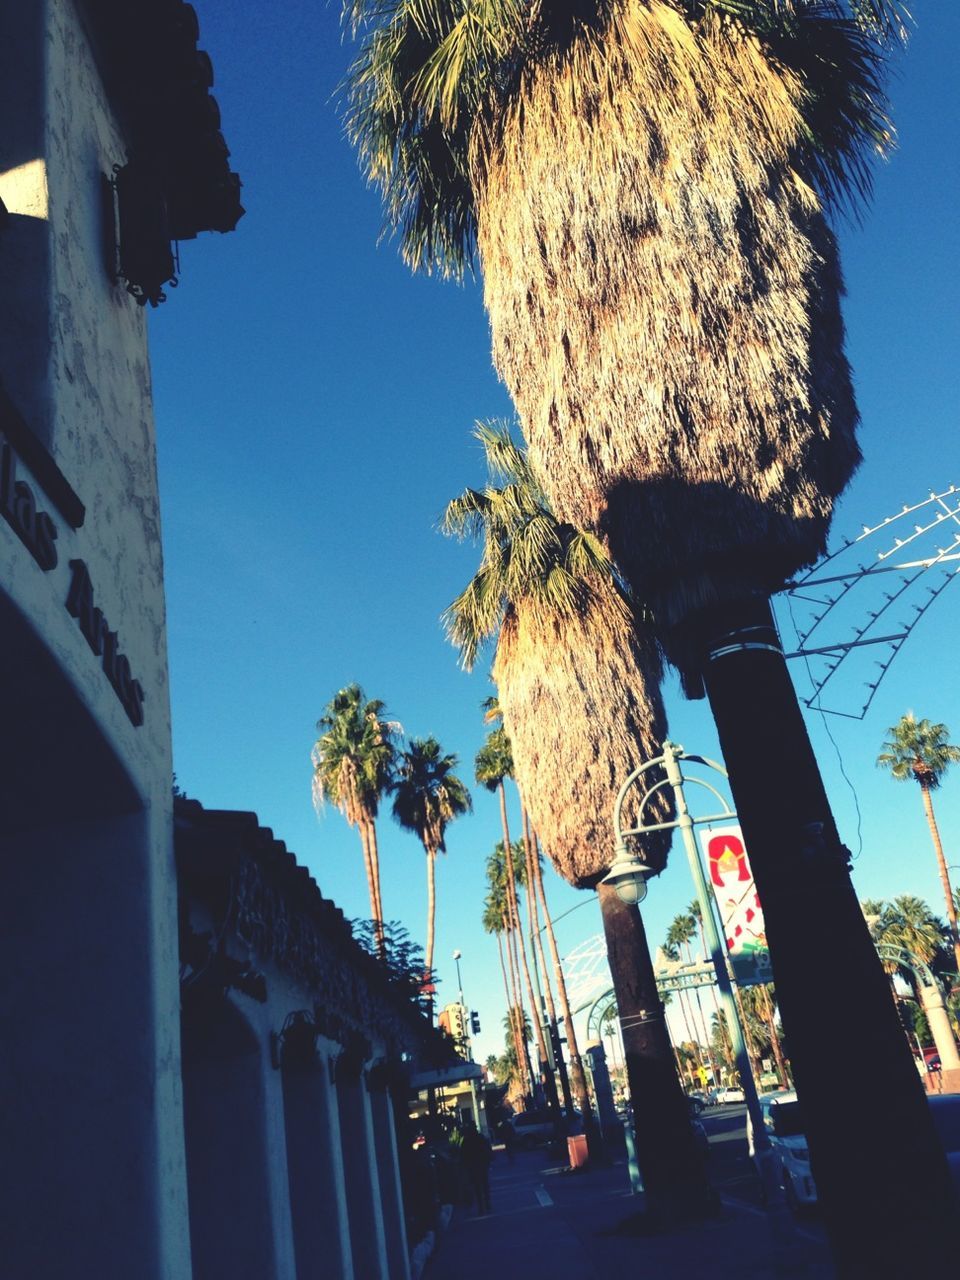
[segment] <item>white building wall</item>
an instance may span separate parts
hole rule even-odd
[[[0,380],[87,509],[85,523],[73,530],[22,458],[16,472],[56,528],[56,567],[41,568],[6,519],[0,519],[0,611],[18,637],[17,668],[0,673],[0,693],[17,701],[18,687],[34,679],[39,693],[21,719],[21,741],[3,744],[0,766],[11,760],[17,783],[4,793],[0,824],[5,859],[32,859],[34,883],[18,869],[18,892],[49,895],[48,928],[58,928],[57,884],[48,873],[70,850],[72,822],[100,822],[107,845],[91,861],[87,889],[92,896],[114,857],[122,857],[126,874],[107,881],[105,902],[124,919],[113,961],[53,977],[35,1002],[50,1022],[79,995],[84,977],[97,981],[100,1007],[130,1003],[140,1015],[116,1034],[126,1036],[131,1053],[102,1051],[98,1106],[109,1124],[109,1095],[135,1099],[139,1125],[126,1125],[130,1162],[110,1167],[74,1151],[24,1151],[23,1159],[60,1164],[100,1196],[103,1251],[96,1274],[186,1280],[189,1264],[179,1065],[176,903],[171,806],[172,773],[161,547],[145,317],[132,298],[106,276],[100,179],[126,158],[74,0],[0,0],[4,33],[0,63],[3,105],[18,101],[29,108],[0,119],[0,195],[14,216],[0,243],[0,310]],[[85,563],[97,607],[144,692],[142,725],[135,725],[66,604],[74,576],[70,560]],[[32,1088],[24,1097],[19,1131],[8,1134],[17,1151],[29,1135],[31,1105],[42,1110],[44,1088],[56,1088],[79,1109],[89,1105],[87,1074],[71,1078],[18,1034],[11,1074],[29,1075]],[[142,1265],[111,1258],[108,1221],[121,1206],[142,1237]],[[57,1225],[48,1205],[40,1223],[21,1219],[12,1229],[25,1237],[40,1230],[53,1251]],[[87,907],[81,895],[72,908],[81,922]],[[134,951],[119,949],[129,925]],[[109,935],[92,940],[99,955],[110,942]]]

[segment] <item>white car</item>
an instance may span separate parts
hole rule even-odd
[[[817,1191],[810,1167],[809,1152],[803,1126],[803,1120],[796,1091],[790,1090],[763,1095],[759,1100],[763,1123],[772,1148],[780,1182],[788,1202],[793,1208],[815,1204],[817,1200]],[[750,1157],[756,1157],[752,1126],[748,1115],[747,1132]]]
[[[742,1088],[738,1086],[728,1086],[718,1090],[715,1101],[717,1105],[740,1103],[741,1104],[745,1102],[745,1096]]]

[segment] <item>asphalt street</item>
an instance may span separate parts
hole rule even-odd
[[[491,1172],[491,1213],[480,1215],[472,1205],[458,1204],[448,1231],[441,1233],[434,1257],[428,1262],[423,1280],[509,1280],[522,1275],[550,1276],[556,1280],[608,1280],[611,1275],[636,1274],[662,1280],[678,1273],[680,1257],[686,1272],[763,1280],[784,1276],[822,1279],[833,1275],[822,1231],[815,1218],[799,1220],[795,1237],[786,1243],[772,1241],[747,1151],[744,1106],[732,1106],[707,1110],[701,1118],[710,1140],[710,1173],[725,1208],[717,1218],[650,1236],[635,1225],[642,1200],[631,1193],[625,1161],[585,1173],[572,1173],[545,1149],[517,1152],[511,1161],[502,1149],[496,1152]]]

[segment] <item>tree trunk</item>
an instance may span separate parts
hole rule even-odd
[[[731,987],[743,1033],[746,1050],[751,1069],[758,1089],[761,1064],[755,1038],[751,1029],[739,987],[735,980],[731,980]]]
[[[378,844],[376,833],[375,820],[371,817],[366,818],[368,846],[370,854],[371,872],[374,891],[376,897],[375,928],[378,941],[378,950],[382,959],[386,959],[386,951],[384,931],[384,920],[380,884]]]
[[[704,1162],[696,1147],[690,1123],[688,1105],[676,1069],[640,912],[620,901],[614,889],[601,883],[598,888],[609,962],[621,1026],[635,1127],[637,1152],[650,1210],[669,1219],[676,1215],[703,1213],[713,1202]]]
[[[524,1007],[521,988],[519,959],[517,951],[516,931],[508,895],[507,894],[507,949],[514,995],[514,1003],[524,1067],[527,1078],[529,1095],[533,1095],[535,1079],[529,1053],[529,1047],[524,1028]]]
[[[850,880],[846,851],[841,845],[767,601],[753,599],[701,617],[703,676],[764,913],[772,964],[821,1205],[841,1275],[887,1275],[950,1268],[958,1203],[912,1056],[902,1034],[886,978]],[[854,1046],[860,1063],[855,1107],[838,1078],[837,1046]],[[831,998],[839,973],[854,998],[838,1002]]]
[[[762,994],[764,1004],[765,1018],[770,1034],[771,1046],[776,1065],[779,1084],[782,1089],[790,1089],[790,1083],[779,1035],[776,1028],[776,1019],[774,1006],[767,985],[761,984],[759,988]]]
[[[549,1070],[548,1057],[541,1019],[538,1015],[523,934],[513,867],[512,852],[508,847],[506,860],[508,897],[511,901],[516,933],[516,941],[529,1003],[532,1014],[533,1029],[538,1049],[540,1084],[545,1086],[544,1074]]]
[[[510,985],[510,994],[508,1011],[514,1031],[521,1081],[525,1093],[527,1092],[526,1069],[526,1058],[522,1038],[522,1014],[518,1007],[518,996],[514,965],[514,956],[512,948],[512,928],[508,916],[504,914],[504,927],[505,943]]]
[[[535,856],[534,867],[537,894],[542,907],[544,920],[567,1042],[571,1086],[583,1119],[591,1157],[599,1159],[602,1154],[602,1140],[591,1102],[567,991],[564,973],[546,897],[539,861]],[[534,849],[537,850],[537,842],[534,836]]]
[[[373,923],[374,941],[381,960],[385,958],[385,953],[376,883],[374,877],[370,848],[369,835],[366,819],[362,819],[356,824],[360,836],[368,885],[371,913],[371,919]]]
[[[528,815],[521,799],[521,814],[527,886],[527,909],[533,971],[540,984],[541,978],[546,1006],[546,1020],[542,1005],[535,1010],[540,1026],[540,1037],[543,1041],[543,1055],[541,1063],[541,1078],[546,1091],[548,1104],[553,1113],[556,1135],[560,1138],[563,1127],[563,1122],[557,1088],[557,1074],[565,1088],[564,1102],[569,1108],[571,1101],[568,1096],[569,1090],[562,1061],[556,1064],[556,1072],[550,1068],[550,1053],[545,1040],[556,1020],[555,1009],[538,924],[536,884],[534,876],[534,863],[536,855],[532,845]]]
[[[425,965],[428,972],[432,971],[433,965],[435,918],[435,851],[425,846],[427,861],[427,932],[425,955]]]
[[[938,862],[939,871],[944,895],[958,973],[960,973],[960,934],[956,909],[937,823],[935,818],[929,786],[920,783],[926,817]]]
[[[508,981],[506,963],[505,964],[502,933],[497,933],[498,948],[505,993],[510,1030],[514,1045],[514,1050],[516,1058],[518,1079],[522,1090],[525,1092],[523,1055],[520,1042],[511,990]]]
[[[543,929],[539,926],[538,895],[540,879],[536,843],[531,833],[528,816],[525,809],[522,810],[528,886],[528,913],[530,917],[531,932],[539,961],[540,971],[543,976],[543,993],[546,1005],[547,1016],[550,1022],[555,1022],[557,1018],[549,974],[547,967],[542,938]]]

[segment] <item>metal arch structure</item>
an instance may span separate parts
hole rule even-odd
[[[566,955],[562,961],[570,1006],[574,1014],[581,1013],[601,993],[609,987],[610,979],[605,938],[602,933],[585,939]]]
[[[657,987],[661,996],[672,992],[716,984],[712,966],[706,965],[678,965],[676,969],[665,973],[661,968],[657,975]],[[876,949],[882,961],[893,963],[912,972],[922,987],[936,987],[936,979],[927,965],[904,949],[888,943],[876,944]],[[616,1008],[615,993],[611,985],[590,1003],[586,1026],[588,1039],[600,1039],[602,1023],[610,1008]],[[576,1012],[580,1012],[588,1005],[583,1005]]]
[[[953,485],[867,527],[855,538],[847,540],[801,577],[787,584],[782,593],[797,636],[797,647],[787,658],[803,658],[814,693],[804,701],[808,708],[859,720],[864,718],[890,665],[917,624],[960,572],[960,487]],[[839,669],[849,674],[863,650],[880,645],[882,657],[867,665],[866,694],[858,711],[823,705],[824,693]],[[867,543],[880,546],[871,565],[859,558]],[[829,643],[827,623],[848,638]],[[890,574],[899,575],[899,582],[883,576]]]
[[[918,984],[924,987],[936,987],[936,980],[932,972],[926,964],[912,955],[904,949],[889,943],[876,944],[876,949],[882,961],[889,963],[894,963],[900,967],[908,969],[913,973],[917,980]]]
[[[603,993],[594,1001],[590,1007],[586,1025],[588,1043],[593,1040],[601,1040],[601,1032],[602,1022],[611,1008],[616,1008],[616,1002],[614,990],[611,986],[607,991]]]

